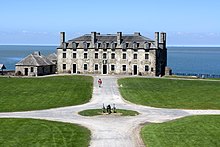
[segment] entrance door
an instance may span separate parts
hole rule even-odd
[[[133,74],[136,75],[137,75],[137,65],[133,65]]]
[[[73,73],[77,73],[76,64],[73,64]]]
[[[25,76],[28,76],[28,68],[25,68]]]
[[[103,65],[103,74],[107,74],[107,65]]]

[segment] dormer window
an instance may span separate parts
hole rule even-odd
[[[147,41],[144,46],[145,49],[149,49],[151,45],[151,43],[147,43]]]
[[[101,43],[96,43],[98,44],[98,48],[101,48]]]
[[[111,48],[114,49],[115,49],[116,45],[113,41],[111,44]]]
[[[137,43],[135,42],[133,42],[133,49],[137,49]]]
[[[126,43],[126,48],[128,48],[129,44],[130,43]]]
[[[83,44],[84,49],[87,49],[87,43],[85,41]]]
[[[122,49],[126,49],[127,48],[126,43],[123,43],[122,45]]]
[[[109,43],[106,43],[106,48],[109,48]]]
[[[75,42],[72,43],[72,48],[75,49],[77,48],[77,46]]]
[[[102,45],[103,49],[107,49],[107,45],[104,41]]]

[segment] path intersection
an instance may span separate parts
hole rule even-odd
[[[120,95],[117,83],[118,76],[93,76],[94,78],[93,96],[89,103],[81,105],[66,107],[43,110],[33,111],[18,112],[0,113],[0,118],[29,118],[40,119],[79,124],[86,127],[90,129],[92,133],[90,145],[92,147],[140,147],[144,146],[144,145],[140,137],[140,131],[141,125],[149,123],[159,123],[164,122],[183,117],[192,115],[215,114],[220,114],[220,110],[190,110],[172,109],[156,108],[144,106],[133,104],[124,100]],[[106,107],[109,104],[115,104],[117,109],[124,109],[133,110],[139,112],[140,114],[136,116],[127,116],[107,115],[103,115],[90,117],[80,116],[77,112],[88,109],[101,109],[104,103]],[[100,89],[97,82],[100,77],[104,83]]]

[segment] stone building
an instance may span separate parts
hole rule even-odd
[[[39,53],[41,52],[34,52],[23,59],[16,64],[15,73],[19,75],[32,76],[39,76],[43,75],[54,74],[56,69],[56,65],[49,60],[49,59],[44,56]]]
[[[165,68],[167,64],[166,33],[155,32],[155,41],[141,35],[140,33],[136,33],[127,35],[123,35],[122,32],[117,32],[117,34],[102,34],[94,32],[73,39],[66,42],[65,39],[65,32],[60,32],[60,45],[57,49],[57,69],[58,73],[65,73],[80,74],[78,73],[87,74],[112,74],[135,75],[162,76],[165,74]]]

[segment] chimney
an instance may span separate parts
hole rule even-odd
[[[65,41],[65,32],[60,32],[60,44],[63,44]]]
[[[155,32],[155,46],[157,50],[159,47],[159,32]]]
[[[120,45],[122,41],[122,32],[117,32],[117,44]]]
[[[166,46],[166,33],[165,32],[161,32],[160,37],[160,43],[164,44],[165,48]]]
[[[96,42],[96,32],[91,32],[91,43],[94,45]]]
[[[134,32],[134,35],[137,36],[141,36],[140,32]]]

